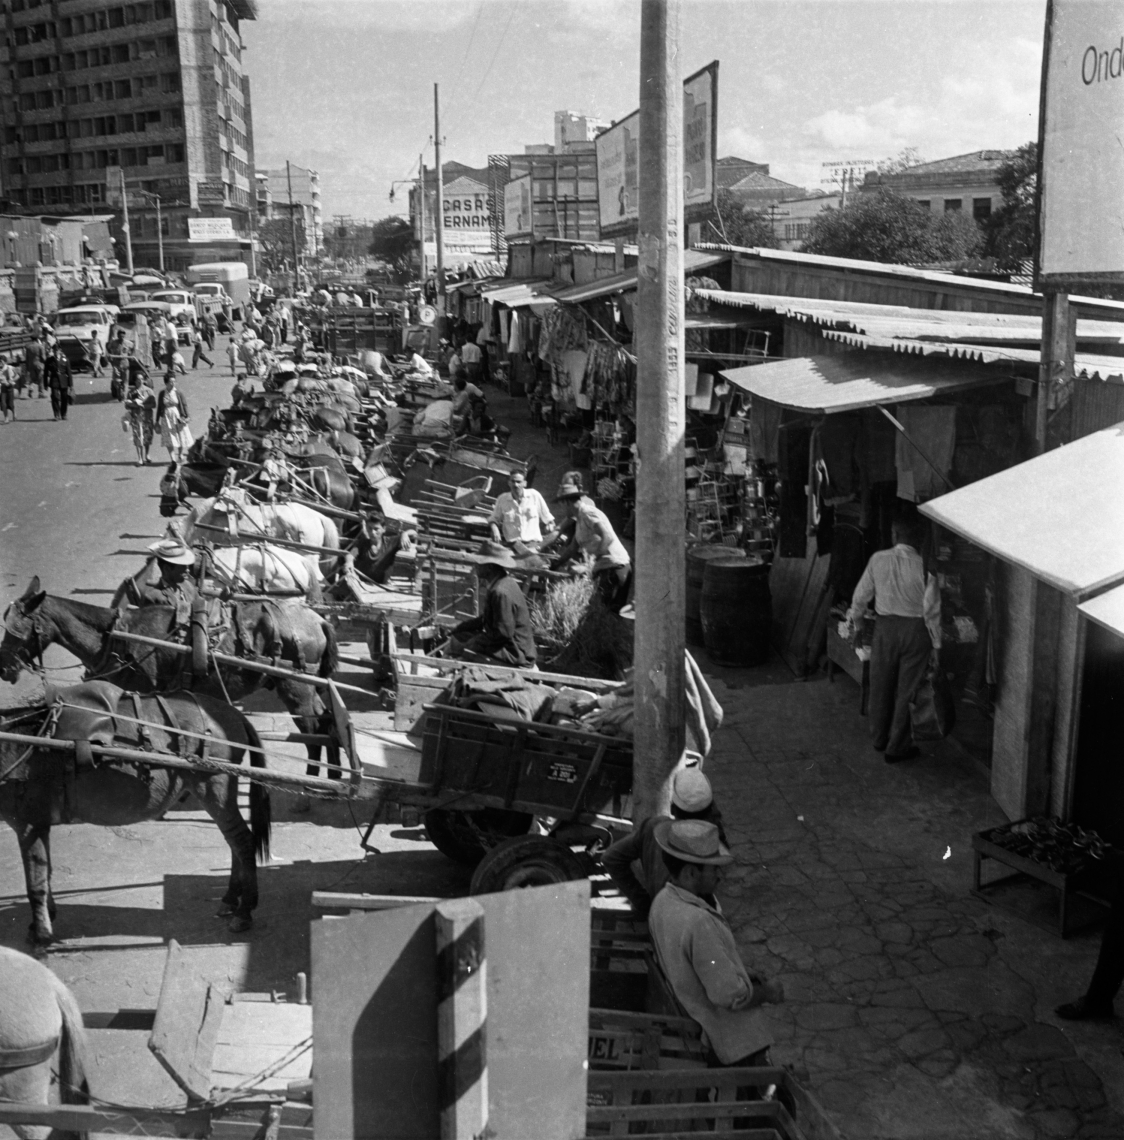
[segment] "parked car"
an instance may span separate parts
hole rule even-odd
[[[144,315],[150,330],[165,317],[171,317],[175,321],[171,306],[167,302],[155,300],[141,301],[125,306],[121,315],[124,319],[128,313],[138,313]],[[177,323],[177,344],[182,345],[192,345],[192,330],[190,324],[181,324]]]
[[[165,290],[152,292],[149,300],[163,302],[169,305],[173,319],[179,323],[184,319],[194,325],[199,315],[196,299],[193,291],[184,289],[178,290]]]

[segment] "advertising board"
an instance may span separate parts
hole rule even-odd
[[[221,218],[187,218],[189,242],[206,242],[228,240],[233,241],[236,237],[232,224],[232,219],[228,217]]]
[[[1087,0],[1052,0],[1048,3],[1039,132],[1039,254],[1036,277],[1040,283],[1067,286],[1099,281],[1124,281],[1124,151],[1119,142],[1120,126],[1124,119],[1124,6],[1117,3],[1094,3]]]
[[[526,236],[533,232],[533,219],[531,177],[529,174],[508,182],[504,189],[504,233],[506,237]]]
[[[684,206],[688,220],[712,209],[716,194],[716,156],[718,60],[684,80],[682,145],[683,149]],[[639,206],[638,192],[640,163],[639,144],[640,114],[638,110],[598,136],[596,140],[599,215],[601,235],[605,237],[634,233],[637,229]]]

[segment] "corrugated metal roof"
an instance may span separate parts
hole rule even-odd
[[[1022,567],[1049,584],[1081,600],[1124,581],[1124,498],[1118,490],[1124,483],[1124,423],[1080,439],[921,505],[921,513],[1002,559]]]
[[[721,370],[722,376],[753,395],[792,409],[830,414],[887,404],[910,402],[953,391],[1001,382],[1009,379],[995,370],[976,365],[955,364],[921,357],[899,356],[891,357],[859,352],[848,352],[818,357],[801,357]]]
[[[494,304],[499,303],[513,308],[529,305],[532,301],[550,304],[554,303],[554,298],[544,295],[546,288],[552,284],[549,280],[539,279],[535,280],[514,282],[501,280],[480,288],[480,297]]]
[[[637,272],[634,270],[629,272],[610,276],[582,285],[574,285],[555,293],[556,300],[563,303],[577,303],[595,298],[632,290],[637,287]],[[729,260],[729,254],[705,252],[694,249],[684,250],[684,272],[685,276],[722,263]]]

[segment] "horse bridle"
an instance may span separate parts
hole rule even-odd
[[[10,605],[4,616],[4,631],[16,640],[16,647],[9,650],[17,663],[23,668],[33,672],[44,673],[43,654],[40,629],[34,616],[29,616],[16,600]],[[30,642],[33,636],[35,640],[33,649]]]

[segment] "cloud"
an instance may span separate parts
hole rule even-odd
[[[732,155],[756,161],[768,161],[763,157],[767,151],[767,145],[762,137],[742,127],[723,128],[720,124],[718,134],[718,148],[719,156]]]
[[[479,8],[497,0],[401,0],[270,0],[261,15],[273,23],[314,23],[320,26],[340,26],[358,30],[376,28],[389,32],[421,32],[436,28],[446,29],[475,19]]]

